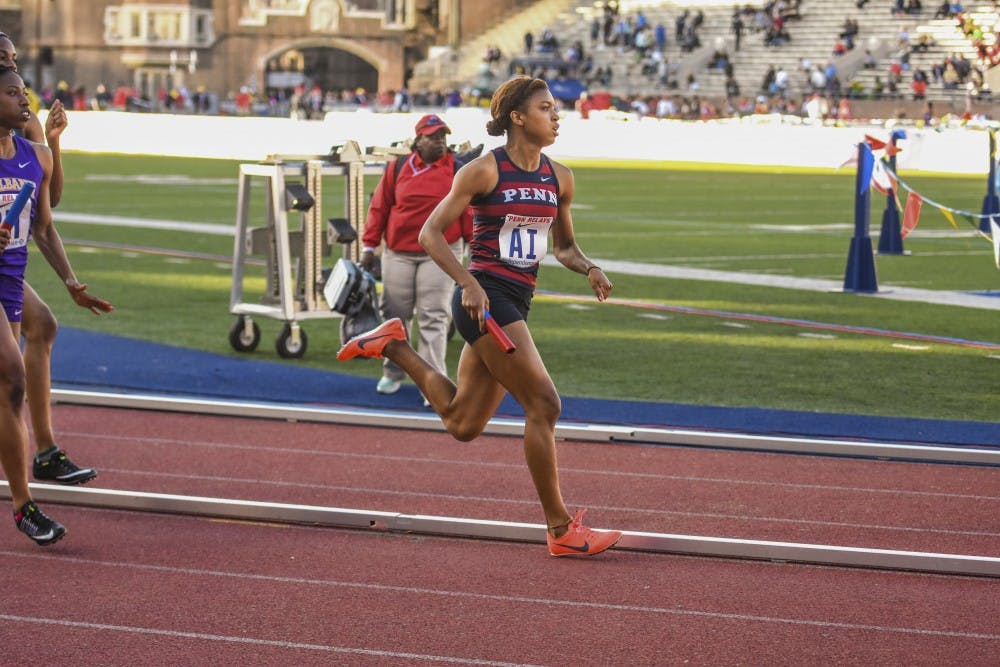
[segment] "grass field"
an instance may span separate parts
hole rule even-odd
[[[920,343],[888,337],[583,301],[571,302],[539,294],[531,314],[531,328],[556,384],[565,395],[862,414],[995,421],[1000,413],[1000,351],[942,342]],[[232,355],[227,333],[235,318],[228,313],[233,241],[229,236],[58,221],[62,212],[232,225],[235,216],[237,162],[212,160],[67,154],[65,192],[56,219],[79,277],[119,309],[100,319],[74,306],[36,251],[28,276],[65,325]],[[833,173],[669,168],[647,169],[578,165],[574,220],[581,247],[597,261],[623,260],[653,264],[842,281],[853,227],[853,169]],[[854,294],[814,292],[731,283],[652,278],[611,272],[616,297],[628,300],[1000,344],[999,311],[876,299]],[[918,229],[904,241],[910,255],[877,257],[879,284],[935,290],[1000,291],[1000,273],[994,264],[991,245],[967,226],[956,233],[938,212],[926,206]],[[377,362],[337,363],[333,357],[340,344],[337,319],[304,322],[310,345],[304,359],[284,362],[378,378]],[[985,191],[985,178],[902,176],[925,197],[957,209],[979,211]],[[540,290],[586,296],[586,280],[561,268],[542,267]],[[272,346],[281,322],[258,319],[264,336],[254,358],[280,361]],[[343,210],[341,182],[324,182],[323,212],[330,218]],[[263,293],[263,269],[248,267],[247,298]],[[884,198],[876,193],[872,205],[872,237],[877,244]],[[262,194],[253,204],[253,217],[263,222]],[[453,341],[448,361],[457,361],[460,342]]]

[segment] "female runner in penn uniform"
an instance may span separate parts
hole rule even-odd
[[[602,270],[587,258],[576,243],[570,211],[574,190],[573,172],[544,155],[541,149],[552,144],[558,133],[558,114],[554,100],[544,80],[519,75],[501,85],[492,98],[487,132],[493,136],[507,135],[506,144],[478,158],[459,170],[450,191],[431,214],[422,229],[419,241],[431,256],[457,283],[452,308],[456,327],[466,341],[458,366],[457,384],[425,363],[407,342],[406,332],[398,319],[389,320],[376,329],[351,339],[337,355],[342,360],[360,356],[389,358],[409,374],[455,438],[466,442],[480,435],[508,390],[525,411],[524,448],[527,464],[545,514],[549,552],[555,556],[596,554],[614,545],[622,537],[619,531],[596,531],[581,525],[584,509],[571,516],[560,492],[554,431],[561,409],[561,400],[539,354],[526,323],[540,262],[550,250],[562,265],[585,276],[599,301],[605,301],[613,286]],[[470,264],[467,271],[451,251],[443,234],[470,204],[475,214]],[[517,348],[508,355],[484,332],[487,309]]]

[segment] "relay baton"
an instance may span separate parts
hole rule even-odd
[[[513,342],[494,319],[488,310],[484,308],[484,314],[485,324],[488,332],[494,339],[500,347],[505,353],[510,354],[516,350],[516,346]]]
[[[35,184],[30,181],[24,183],[14,200],[6,212],[0,226],[9,230],[13,229],[15,223],[20,216],[23,209],[29,200],[35,188]]]

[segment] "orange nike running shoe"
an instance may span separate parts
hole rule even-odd
[[[393,318],[383,323],[374,329],[350,339],[338,352],[337,359],[343,361],[357,357],[380,358],[385,347],[391,340],[400,340],[404,342],[407,338],[405,329],[400,318]]]
[[[619,531],[601,531],[588,528],[582,524],[582,518],[587,511],[581,508],[568,525],[568,531],[558,538],[554,538],[547,530],[547,542],[549,551],[552,556],[594,555],[606,550],[616,544],[623,534]]]

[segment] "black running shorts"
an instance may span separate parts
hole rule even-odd
[[[494,320],[501,326],[522,320],[526,321],[533,294],[532,288],[499,278],[487,273],[477,272],[472,273],[486,293],[489,303],[489,310]],[[479,330],[478,322],[472,319],[462,304],[462,288],[456,285],[452,300],[452,315],[457,330],[470,345],[480,338],[486,332]]]

